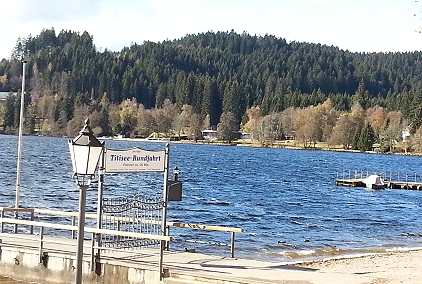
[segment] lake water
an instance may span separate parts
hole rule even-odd
[[[183,201],[169,204],[168,220],[189,223],[228,226],[243,228],[246,232],[236,234],[236,256],[278,262],[286,262],[335,256],[420,247],[422,242],[422,191],[395,190],[369,191],[362,188],[335,187],[334,181],[338,172],[358,170],[391,172],[393,176],[409,174],[409,179],[421,180],[422,168],[422,158],[409,156],[272,148],[258,148],[234,146],[199,145],[170,143],[170,168],[178,167],[183,185]],[[59,138],[23,136],[23,145],[20,204],[24,207],[46,208],[54,210],[77,211],[79,191],[71,177],[71,163],[66,139]],[[127,196],[151,190],[162,190],[162,173],[123,173],[105,176],[105,197]],[[0,135],[0,206],[14,206],[16,174],[17,137]],[[230,243],[230,235],[186,229],[172,229],[171,235],[177,239],[197,239]],[[106,140],[106,147],[110,149],[126,149],[138,147],[148,150],[164,150],[165,143]],[[175,243],[172,248],[194,247],[205,253],[229,256],[229,248],[220,248],[212,246],[199,247],[195,244]],[[87,211],[95,212],[97,191],[94,185],[88,192]]]

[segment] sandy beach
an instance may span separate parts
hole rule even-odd
[[[418,284],[422,283],[422,250],[409,250],[411,251],[384,253],[385,254],[375,254],[362,257],[327,260],[308,263],[303,263],[297,266],[316,269],[322,272],[343,274],[346,275],[360,275],[369,280],[364,284],[397,284],[401,283],[410,284]],[[328,278],[326,283],[331,283]]]

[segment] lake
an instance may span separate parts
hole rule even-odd
[[[422,246],[422,191],[394,190],[369,191],[362,188],[335,187],[334,180],[338,175],[356,170],[386,172],[394,177],[408,173],[410,177],[422,180],[422,158],[413,156],[389,155],[311,150],[304,150],[170,143],[170,170],[177,166],[180,170],[179,178],[183,181],[183,201],[169,203],[168,220],[188,223],[227,226],[243,228],[245,232],[236,234],[236,257],[283,262],[413,248]],[[23,136],[23,145],[20,203],[22,207],[48,208],[54,210],[77,211],[79,191],[71,177],[71,162],[66,139],[60,138]],[[106,175],[104,197],[130,196],[138,192],[162,191],[162,173],[123,173]],[[0,169],[1,193],[0,206],[14,207],[15,199],[17,136],[0,135]],[[178,228],[171,231],[171,235],[177,239],[197,239],[230,243],[230,235]],[[111,149],[127,149],[138,147],[148,150],[164,150],[165,143],[115,140],[106,140],[106,148]],[[175,249],[194,247],[201,252],[229,256],[229,249],[212,246],[197,247],[197,244],[176,243],[171,245]],[[97,189],[92,185],[87,194],[87,211],[95,212]]]

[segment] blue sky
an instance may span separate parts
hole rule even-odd
[[[80,32],[86,31],[93,36],[96,47],[100,50],[108,49],[118,51],[134,42],[141,44],[145,41],[159,42],[165,40],[171,40],[183,37],[188,34],[195,34],[210,31],[228,31],[233,30],[238,33],[246,32],[252,35],[263,35],[268,34],[291,41],[307,42],[331,45],[354,52],[399,52],[422,50],[422,33],[417,32],[422,25],[422,1],[407,0],[241,0],[84,0],[13,0],[2,4],[2,28],[0,46],[0,59],[9,57],[18,37],[37,36],[43,28],[55,28],[57,35],[62,29]]]

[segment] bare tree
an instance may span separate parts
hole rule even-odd
[[[296,129],[296,139],[302,142],[302,143],[305,148],[309,147],[313,145],[315,148],[315,144],[322,139],[322,131],[321,116],[319,112],[317,111],[315,107],[311,106],[304,109],[300,109],[297,116],[296,116],[294,121]]]
[[[331,100],[332,99],[328,99],[322,104],[318,104],[320,105],[316,106],[316,111],[318,112],[321,119],[321,137],[318,137],[323,141],[327,142],[329,138],[337,121],[339,114],[339,112],[335,109],[334,105]]]
[[[217,137],[219,140],[226,141],[230,144],[234,139],[239,126],[234,114],[231,112],[223,112],[220,118],[220,123],[218,123],[217,128]]]
[[[411,138],[410,141],[411,149],[416,152],[419,153],[421,153],[422,151],[422,127],[421,127],[417,129],[417,130]]]
[[[152,113],[153,117],[154,117],[157,128],[157,133],[163,132],[166,136],[169,136],[170,134],[173,121],[177,114],[177,110],[176,105],[172,104],[170,100],[169,99],[165,99],[162,108],[156,108]]]
[[[195,113],[193,113],[190,118],[188,129],[187,131],[188,137],[192,138],[195,142],[200,139],[202,138],[202,120],[200,115]]]
[[[176,119],[174,119],[174,128],[180,139],[181,133],[186,133],[190,123],[192,115],[194,114],[194,109],[192,106],[188,105],[183,105],[181,110],[183,111],[178,115]]]
[[[211,115],[207,114],[203,121],[203,123],[202,128],[206,130],[210,129],[211,125],[210,120],[210,116]]]
[[[402,139],[402,132],[406,123],[403,119],[403,114],[399,111],[393,111],[389,112],[386,118],[384,126],[380,133],[381,147],[385,147],[388,146],[390,152],[393,152],[394,144]]]
[[[268,142],[272,145],[275,141],[280,139],[284,134],[282,125],[281,120],[281,113],[273,113],[259,118],[256,123],[253,133],[255,133],[255,137],[264,145]]]
[[[139,104],[138,108],[137,119],[137,126],[136,130],[138,131],[138,134],[144,137],[148,137],[153,131],[154,127],[154,118],[152,114],[152,110],[148,109],[145,109],[144,105],[143,104]]]
[[[356,129],[356,125],[355,121],[351,115],[346,113],[341,115],[338,119],[336,124],[333,129],[333,131],[327,143],[331,146],[338,145],[342,145],[344,149],[348,149],[352,143],[355,135]]]
[[[296,131],[294,121],[297,114],[298,110],[292,107],[285,109],[281,114],[281,122],[283,126],[284,130],[284,134],[288,136],[294,136]]]
[[[85,119],[89,116],[89,108],[86,106],[79,106],[81,107],[76,107],[74,111],[74,116],[71,120],[67,122],[66,129],[67,138],[68,137],[73,137],[77,136],[79,132],[82,128],[84,124]],[[98,121],[92,121],[90,116],[91,127],[97,125]]]

